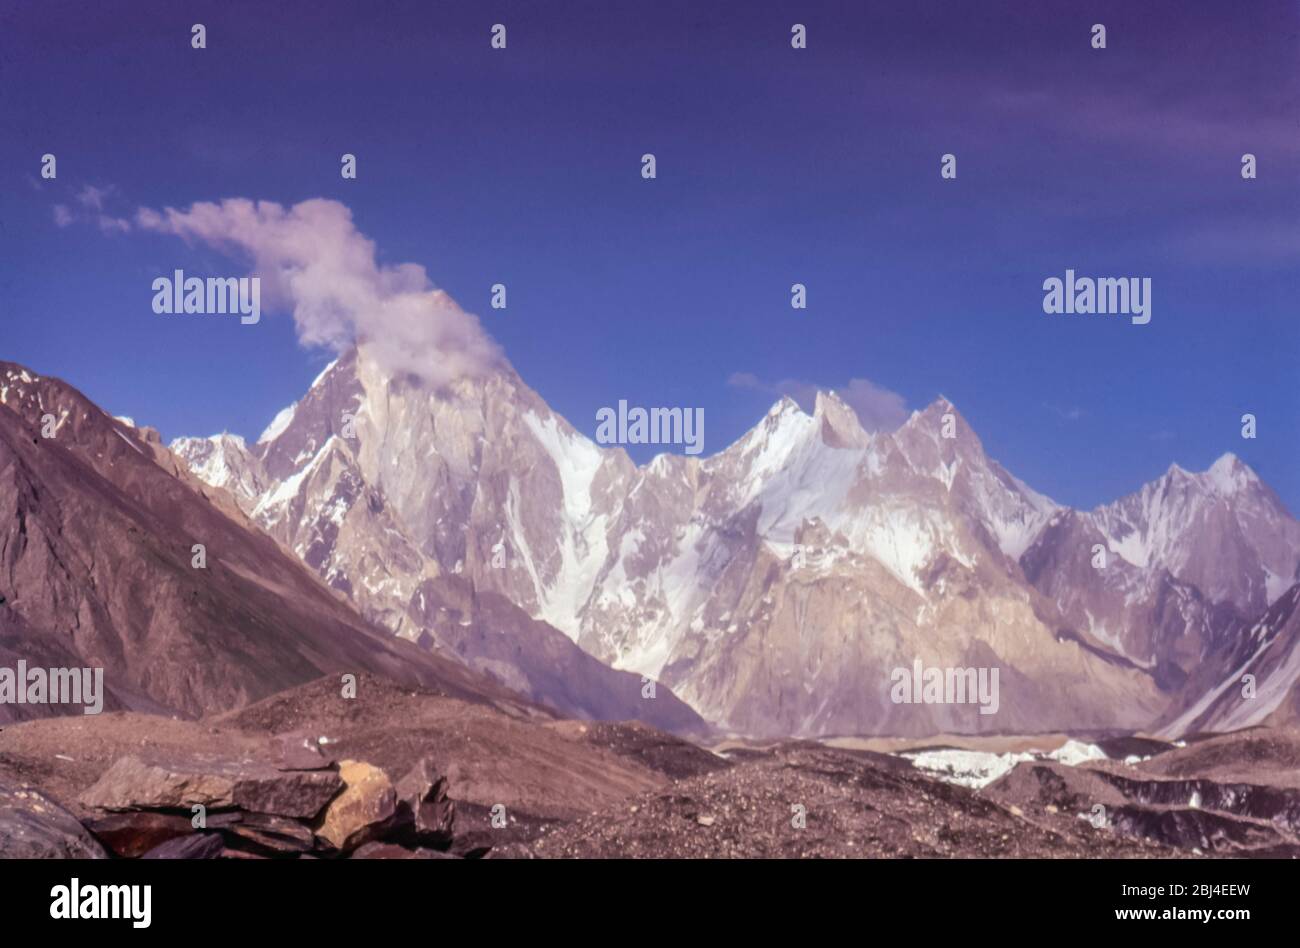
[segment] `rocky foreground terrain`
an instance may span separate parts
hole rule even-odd
[[[1007,857],[1300,856],[1300,732],[1258,729],[1175,744],[1131,738],[1097,742],[1107,756],[1070,765],[1046,756],[1023,759],[980,788],[959,785],[918,767],[906,756],[799,741],[709,750],[644,725],[542,720],[366,675],[355,699],[343,699],[330,677],[291,689],[235,712],[191,721],[129,711],[31,720],[0,730],[0,857],[148,858]],[[930,747],[926,754],[969,753]]]

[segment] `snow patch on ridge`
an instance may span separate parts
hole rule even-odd
[[[271,491],[263,496],[253,510],[253,517],[268,523],[274,523],[280,518],[277,509],[287,504],[297,496],[305,479],[317,470],[326,456],[337,441],[337,436],[331,435],[310,462],[282,481]]]
[[[522,420],[551,459],[558,473],[563,497],[563,519],[558,539],[562,563],[550,585],[529,565],[538,595],[540,617],[576,641],[580,630],[580,613],[590,598],[607,555],[606,515],[593,515],[592,484],[604,461],[605,455],[596,445],[581,435],[562,431],[554,415],[543,419],[530,411]],[[522,536],[517,519],[513,527],[517,536]]]
[[[541,419],[530,411],[523,419],[529,429],[551,458],[560,476],[567,518],[574,527],[580,528],[591,512],[591,486],[604,458],[600,448],[583,436],[562,432],[554,416]]]
[[[339,360],[336,358],[327,365],[322,370],[315,378],[309,387],[309,391],[316,388],[334,367]]]
[[[297,404],[294,403],[281,410],[259,437],[256,443],[261,444],[272,441],[278,437],[288,428],[296,413]]]
[[[1257,481],[1255,475],[1229,451],[1216,460],[1206,473],[1205,477],[1218,493],[1229,497],[1238,491],[1249,487]]]

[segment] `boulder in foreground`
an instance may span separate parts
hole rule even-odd
[[[262,762],[223,760],[173,760],[146,762],[136,757],[125,757],[115,762],[96,784],[82,794],[81,802],[87,806],[105,810],[169,809],[188,810],[197,803],[211,809],[235,808],[297,819],[313,819],[344,785],[338,774],[331,770],[285,771]]]

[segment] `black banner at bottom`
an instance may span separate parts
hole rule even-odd
[[[129,938],[251,932],[273,936],[337,935],[353,929],[383,935],[389,923],[450,934],[453,927],[486,925],[498,936],[516,926],[531,937],[555,926],[604,925],[638,928],[677,924],[689,916],[691,930],[729,932],[768,924],[776,913],[807,911],[853,917],[854,927],[907,918],[914,924],[977,924],[992,913],[1015,924],[1049,925],[1075,932],[1124,930],[1179,933],[1193,926],[1222,935],[1248,931],[1253,924],[1278,925],[1294,917],[1296,865],[1293,861],[1168,860],[1002,861],[553,861],[332,861],[14,861],[0,862],[0,898],[7,935],[40,928],[111,931]]]

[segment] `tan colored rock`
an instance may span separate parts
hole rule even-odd
[[[379,768],[363,762],[345,760],[340,763],[339,774],[345,785],[343,792],[331,802],[316,835],[340,851],[349,851],[380,836],[397,811],[397,794],[388,776]]]

